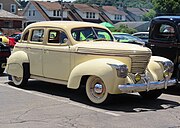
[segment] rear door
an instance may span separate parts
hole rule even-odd
[[[43,76],[42,65],[43,53],[44,43],[43,45],[44,40],[44,36],[45,28],[41,27],[37,28],[32,28],[30,32],[29,42],[27,44],[27,51],[30,63],[30,73],[33,75],[39,76]]]
[[[60,80],[67,81],[70,74],[71,64],[71,58],[70,47],[67,42],[68,38],[66,33],[62,30],[57,28],[48,28],[47,31],[48,38],[46,44],[44,48],[43,59],[43,71],[44,77],[51,78],[58,80]]]

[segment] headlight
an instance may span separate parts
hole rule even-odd
[[[166,62],[162,62],[163,66],[164,66],[164,70],[169,71],[167,72],[172,73],[174,69],[174,64],[170,61],[164,61]]]
[[[174,69],[174,65],[172,61],[157,61],[162,64],[164,69],[163,74],[163,75],[165,78],[169,76],[170,74],[171,73],[172,73]]]
[[[117,70],[117,76],[122,78],[126,78],[128,73],[128,67],[127,66],[123,64],[122,65],[112,64],[108,64],[113,67]]]

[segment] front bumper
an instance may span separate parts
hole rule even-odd
[[[166,80],[155,82],[150,82],[148,81],[144,83],[138,84],[133,84],[119,85],[118,87],[122,93],[128,93],[137,92],[146,91],[160,89],[165,89],[169,86],[172,86],[176,84],[177,83],[176,79],[169,79],[171,80]]]

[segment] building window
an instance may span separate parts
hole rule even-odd
[[[28,13],[29,16],[31,16],[31,10],[29,10]]]
[[[53,16],[56,16],[56,10],[53,10]]]
[[[86,12],[86,18],[89,18],[89,12]]]
[[[95,18],[95,13],[93,13],[93,18]]]
[[[86,12],[86,18],[93,19],[91,18],[95,18],[95,13],[90,12]]]
[[[53,10],[53,16],[60,16],[61,15],[61,11],[57,10]]]
[[[122,20],[122,16],[121,15],[115,14],[115,18],[113,19],[118,20]]]
[[[1,2],[0,4],[0,10],[4,9],[3,8],[3,4]]]
[[[12,22],[10,21],[4,21],[4,26],[5,28],[9,28],[13,27],[12,24]]]
[[[36,12],[37,11],[33,10],[33,14],[31,15],[35,16]]]
[[[11,4],[11,13],[16,13],[16,5],[15,4]]]

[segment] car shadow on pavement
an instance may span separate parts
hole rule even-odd
[[[48,94],[50,95],[62,97],[70,99],[72,101],[84,104],[89,106],[98,108],[106,110],[114,111],[133,112],[138,112],[155,111],[165,109],[172,108],[180,106],[180,105],[178,102],[162,99],[160,98],[156,100],[146,100],[140,97],[139,95],[135,94],[127,94],[113,95],[111,98],[111,102],[107,103],[108,104],[97,105],[90,102],[87,97],[84,88],[81,88],[76,90],[72,89],[68,89],[66,86],[57,84],[39,81],[31,81],[24,87],[20,87],[23,89],[31,91],[36,91],[42,93]],[[12,85],[12,83],[8,83],[11,85]]]
[[[167,94],[180,96],[180,83],[178,84],[177,84],[174,86],[169,87],[168,89],[163,91],[163,93]]]
[[[0,73],[0,77],[6,76],[8,75],[4,73]]]

